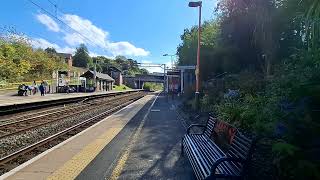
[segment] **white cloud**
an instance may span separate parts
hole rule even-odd
[[[55,32],[59,32],[60,30],[59,25],[50,17],[45,14],[38,14],[36,17],[40,23],[44,24],[48,29]]]
[[[151,53],[141,48],[136,47],[132,44],[126,41],[120,42],[112,42],[108,39],[109,33],[106,31],[96,26],[90,21],[82,18],[76,15],[66,14],[61,18],[65,22],[76,31],[80,32],[84,36],[82,36],[77,33],[73,33],[67,32],[65,35],[64,39],[68,44],[72,46],[77,45],[82,43],[86,43],[91,45],[97,47],[97,46],[101,48],[114,56],[120,55],[131,56],[147,56]]]
[[[114,42],[109,39],[109,32],[106,31],[100,28],[95,25],[89,20],[76,15],[70,14],[65,14],[59,18],[71,27],[73,29],[67,28],[69,27],[63,25],[64,29],[60,29],[56,22],[48,16],[44,14],[38,14],[37,17],[41,23],[46,25],[49,29],[54,31],[63,33],[63,40],[69,45],[73,47],[77,46],[82,43],[89,45],[89,50],[91,46],[93,48],[98,48],[103,51],[110,55],[115,56],[119,55],[130,56],[147,56],[151,53],[142,48],[137,47],[130,43],[126,41]],[[83,35],[79,35],[77,32],[81,33]]]
[[[109,43],[107,44],[108,48],[112,53],[112,54],[116,56],[117,55],[121,55],[138,56],[147,56],[151,53],[150,52],[145,50],[141,48],[138,48],[128,42],[116,42],[114,43]]]
[[[109,56],[105,54],[101,54],[93,52],[90,52],[89,55],[90,56],[92,57],[103,56],[110,59],[114,59],[116,57],[114,56]]]
[[[85,43],[85,40],[77,33],[68,33],[64,36],[63,40],[64,39],[69,45],[74,46],[81,44],[81,43]]]
[[[77,33],[71,33],[74,35],[70,36],[69,32],[65,35],[70,37],[66,39],[65,39],[68,44],[72,45],[76,42],[86,42],[94,46],[96,46],[105,47],[106,43],[105,42],[109,33],[99,28],[92,24],[92,22],[86,19],[84,19],[76,15],[66,14],[61,19],[73,29],[81,33],[84,36],[82,36]]]
[[[65,53],[69,53],[73,54],[75,51],[75,49],[67,46],[63,47],[61,47],[58,45],[54,43],[52,43],[42,38],[33,38],[35,39],[31,39],[31,44],[34,48],[38,48],[45,49],[49,47],[52,48],[56,49],[57,52]]]

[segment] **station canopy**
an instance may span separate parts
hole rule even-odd
[[[96,77],[97,79],[109,81],[114,81],[114,79],[107,74],[96,72]],[[82,77],[89,78],[93,79],[94,78],[94,74],[95,72],[90,70],[89,70],[82,75],[80,76]]]

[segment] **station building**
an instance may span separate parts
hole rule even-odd
[[[112,66],[110,67],[109,68],[108,73],[114,80],[114,84],[118,86],[121,86],[123,83],[123,79],[122,72],[119,68]]]
[[[100,91],[108,91],[112,90],[113,84],[116,81],[107,74],[105,74],[97,72],[96,73],[93,71],[89,70],[80,76],[86,79],[86,88],[87,92]],[[95,77],[96,75],[96,79]],[[96,90],[95,88],[96,86]]]

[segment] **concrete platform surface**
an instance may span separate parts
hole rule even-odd
[[[85,97],[95,95],[106,94],[118,92],[120,91],[105,91],[103,92],[83,93],[68,93],[70,94],[65,93],[47,94],[44,96],[40,96],[40,93],[34,94],[36,95],[21,96],[1,95],[0,96],[0,107],[3,106],[7,106],[17,104],[23,104],[36,102],[47,101],[62,99],[74,98],[79,97]],[[126,90],[129,91],[134,91],[132,90]]]
[[[191,180],[195,179],[191,166],[185,157],[181,156],[181,137],[185,134],[186,130],[178,119],[176,109],[178,101],[167,101],[167,96],[161,95],[150,108],[146,113],[137,114],[128,124],[100,153],[79,175],[76,179],[81,180],[119,179],[124,180],[138,179],[153,180],[164,179]],[[116,160],[113,156],[117,156]]]
[[[145,105],[150,103],[155,96],[153,95],[148,95],[144,97],[126,107],[114,114],[106,118],[95,125],[73,137],[68,140],[45,152],[25,163],[0,177],[0,179],[16,180],[21,179],[27,180],[44,179],[75,179],[96,156],[119,134],[132,118],[141,113],[140,109],[145,108]]]

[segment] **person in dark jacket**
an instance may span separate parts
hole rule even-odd
[[[40,93],[41,91],[41,96],[44,96],[44,90],[45,92],[44,85],[42,82],[41,85],[39,87]]]

